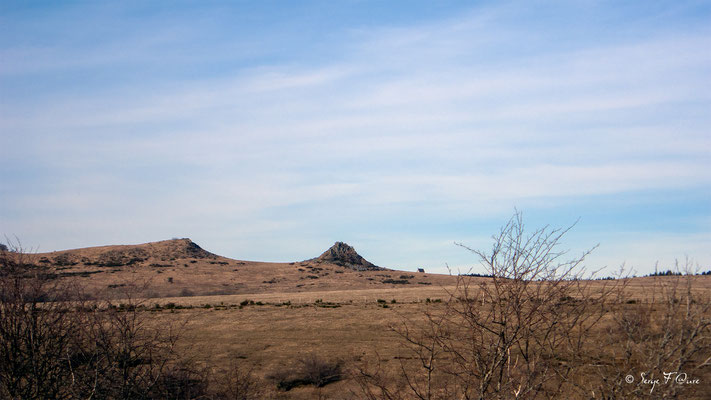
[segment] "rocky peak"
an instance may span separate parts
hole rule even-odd
[[[315,261],[327,262],[355,270],[382,270],[383,268],[374,265],[359,255],[353,247],[343,242],[336,242],[334,245],[319,256]]]

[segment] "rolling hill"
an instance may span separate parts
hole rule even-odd
[[[376,266],[359,255],[353,247],[338,241],[318,257],[302,261],[282,263],[236,260],[220,256],[205,250],[191,240],[184,238],[134,245],[101,246],[36,254],[32,255],[33,262],[46,267],[49,274],[60,282],[78,283],[89,294],[104,294],[110,297],[122,297],[129,292],[148,297],[168,297],[286,292],[298,292],[407,287],[420,287],[428,285],[448,285],[454,283],[454,276],[400,271]]]

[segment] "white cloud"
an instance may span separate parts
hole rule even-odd
[[[91,225],[96,238],[110,231],[97,221],[82,217],[82,210],[121,216],[120,227],[162,233],[185,224],[212,241],[221,235],[239,237],[240,248],[260,248],[247,237],[282,238],[310,226],[309,218],[320,211],[335,213],[344,207],[376,214],[388,226],[398,225],[393,216],[414,210],[443,220],[460,213],[471,219],[507,214],[520,203],[563,202],[596,196],[648,191],[692,190],[709,186],[711,142],[708,135],[711,61],[708,30],[686,30],[570,44],[544,43],[557,32],[540,32],[510,16],[516,6],[482,8],[458,17],[414,25],[349,31],[351,42],[326,43],[338,57],[271,60],[200,74],[187,79],[138,81],[59,92],[18,101],[3,98],[0,112],[5,160],[41,169],[37,191],[26,192],[21,181],[10,181],[2,199],[13,210],[47,210],[47,224],[63,227],[72,217],[74,229]],[[112,65],[137,60],[153,66],[164,56],[166,68],[182,59],[172,40],[188,35],[169,24],[157,27],[155,39],[137,34],[117,43],[129,49],[120,53],[115,45],[93,46],[87,54],[67,43],[64,47],[3,49],[0,57],[11,60],[0,68],[2,80],[29,74],[52,83],[52,73],[89,68],[111,73]],[[206,64],[231,58],[222,51],[230,43],[217,43]],[[45,185],[48,179],[64,183],[75,177],[76,183],[64,186]],[[309,216],[280,214],[293,206]],[[425,240],[440,243],[450,240],[419,233]],[[405,239],[413,247],[426,246],[415,236]],[[22,233],[23,220],[7,226]],[[51,210],[63,210],[64,216],[54,216]],[[323,232],[333,228],[321,220]]]

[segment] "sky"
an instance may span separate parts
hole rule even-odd
[[[0,7],[0,233],[40,252],[112,244],[129,244],[188,237],[209,251],[242,260],[295,261],[316,257],[336,241],[345,241],[376,265],[407,270],[484,272],[474,255],[454,243],[485,250],[491,247],[491,237],[518,209],[528,228],[574,226],[561,242],[572,258],[599,244],[584,265],[604,276],[623,266],[640,275],[688,258],[703,271],[711,268],[711,1],[343,1],[1,2]]]

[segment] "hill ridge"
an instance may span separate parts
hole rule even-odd
[[[396,270],[379,267],[360,256],[353,247],[343,242],[337,242],[318,257],[299,262],[242,261],[217,255],[207,251],[188,238],[158,241],[135,245],[118,245],[87,247],[79,249],[29,254],[31,262],[45,269],[46,276],[64,283],[76,285],[91,296],[106,296],[117,299],[129,296],[141,296],[147,298],[295,292],[331,291],[361,289],[407,287],[414,288],[423,285],[451,283],[453,277]]]

